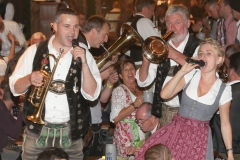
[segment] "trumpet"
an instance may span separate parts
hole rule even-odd
[[[47,54],[43,59],[41,67],[40,72],[43,76],[43,85],[41,86],[33,86],[31,90],[31,92],[29,96],[28,101],[36,108],[33,114],[27,117],[28,120],[38,124],[44,124],[44,122],[42,119],[42,112],[44,105],[47,93],[49,89],[51,83],[59,61],[61,56],[61,54],[63,51],[62,47],[61,49],[60,47],[60,53],[58,57],[57,58],[52,54]],[[43,62],[46,62],[49,57],[52,57],[54,60],[54,65],[53,69],[51,73],[48,73],[45,69],[44,71],[44,66],[47,65]]]
[[[166,33],[161,37],[162,38],[155,36],[148,37],[144,42],[143,45],[143,53],[146,58],[147,59],[152,63],[158,64],[166,60],[168,56],[169,50],[167,44],[167,43],[171,38],[174,34],[174,32],[170,31]]]

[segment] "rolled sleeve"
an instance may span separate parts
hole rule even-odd
[[[148,74],[148,75],[145,81],[141,82],[143,81],[140,81],[139,76],[139,68],[136,73],[136,78],[138,85],[138,86],[142,87],[146,87],[148,86],[155,80],[157,71],[157,64],[155,64],[151,63],[149,67]]]
[[[13,73],[10,77],[9,80],[9,84],[11,91],[12,92],[14,96],[18,96],[24,93],[16,93],[14,87],[14,86],[18,79],[22,78],[31,73],[32,71],[32,64],[36,51],[36,45],[32,45],[27,49],[19,59],[17,64]],[[27,90],[24,92],[25,93]]]
[[[80,44],[81,47],[85,48],[86,52],[87,63],[89,67],[91,74],[92,72],[93,77],[95,80],[97,84],[97,88],[96,89],[93,97],[85,92],[82,88],[81,86],[81,92],[84,98],[88,100],[93,101],[97,99],[99,97],[101,89],[101,82],[102,82],[99,70],[93,57],[92,54],[91,54],[86,46],[87,45]],[[83,74],[82,76],[82,83],[83,81]]]

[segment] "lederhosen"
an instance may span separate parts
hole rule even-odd
[[[162,104],[163,100],[160,96],[160,91],[161,93],[162,86],[166,78],[166,76],[170,74],[172,76],[173,76],[179,71],[181,67],[180,65],[176,66],[173,68],[170,67],[170,59],[167,59],[167,61],[163,62],[158,65],[156,79],[155,90],[153,102],[152,109],[152,114],[160,118],[162,117]],[[192,57],[196,49],[199,45],[199,39],[195,37],[190,35],[187,43],[183,52],[183,54],[187,56],[188,57]],[[181,96],[181,94],[178,95]],[[181,97],[178,98],[181,99]],[[170,73],[171,72],[173,73]]]
[[[133,45],[129,47],[130,51],[130,56],[133,61],[136,62],[142,61],[142,47],[134,45]],[[136,26],[139,19],[144,18],[143,16],[139,15],[135,15],[131,24],[131,25],[138,33],[137,27],[138,26]]]
[[[71,140],[74,141],[79,139],[83,137],[87,130],[89,125],[90,111],[87,101],[82,95],[80,91],[81,87],[81,71],[77,63],[73,58],[66,79],[64,83],[65,87],[65,91],[67,98],[69,107],[70,119],[69,123],[70,127]],[[34,123],[33,122],[26,119],[27,116],[32,115],[35,109],[35,107],[27,100],[30,94],[32,87],[33,86],[30,86],[27,91],[25,100],[24,105],[24,114],[23,119],[27,126],[28,130],[36,134],[40,134],[40,133],[42,129],[43,125]],[[38,70],[40,69],[42,60],[47,53],[49,53],[48,46],[48,40],[45,41],[41,43],[40,43],[33,61],[33,71]],[[78,88],[78,92],[75,93],[73,88],[75,84]],[[41,118],[44,120],[45,114],[45,109],[44,107]],[[47,63],[45,69],[49,71],[50,67],[50,63]],[[77,79],[78,81],[75,80]]]

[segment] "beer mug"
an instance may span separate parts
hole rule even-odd
[[[197,38],[201,39],[199,40],[204,40],[205,38],[205,33],[201,32],[200,31],[197,35]]]
[[[144,98],[144,102],[154,103],[153,102],[153,92],[144,92],[143,94]]]
[[[106,144],[105,155],[105,160],[116,160],[117,159],[116,152],[116,145],[114,144]]]

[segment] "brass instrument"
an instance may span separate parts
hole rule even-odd
[[[113,55],[118,54],[116,53],[134,44],[140,46],[142,45],[142,39],[138,33],[130,26],[126,24],[124,24],[122,25],[123,31],[121,38],[120,36],[111,47],[109,47],[108,51],[104,52],[102,56],[99,57],[96,61],[99,70],[100,69],[101,69],[111,57]]]
[[[27,118],[28,120],[38,124],[44,124],[44,122],[41,117],[42,116],[42,112],[44,105],[46,96],[53,78],[55,71],[61,56],[61,54],[63,51],[62,47],[61,49],[60,47],[60,53],[58,57],[57,58],[52,54],[47,54],[43,59],[41,67],[40,72],[43,76],[43,85],[41,86],[32,86],[32,89],[28,99],[29,102],[36,108],[34,112],[31,116],[27,116]],[[48,61],[47,58],[51,56],[52,57],[53,57],[55,63],[54,64],[53,70],[49,73],[43,69],[45,65],[44,62]]]
[[[155,63],[158,64],[166,60],[168,56],[169,49],[168,48],[167,43],[173,35],[175,33],[171,31],[166,33],[161,37],[162,38],[155,36],[151,36],[146,39],[143,44],[143,53],[147,60],[148,59],[151,63]]]

